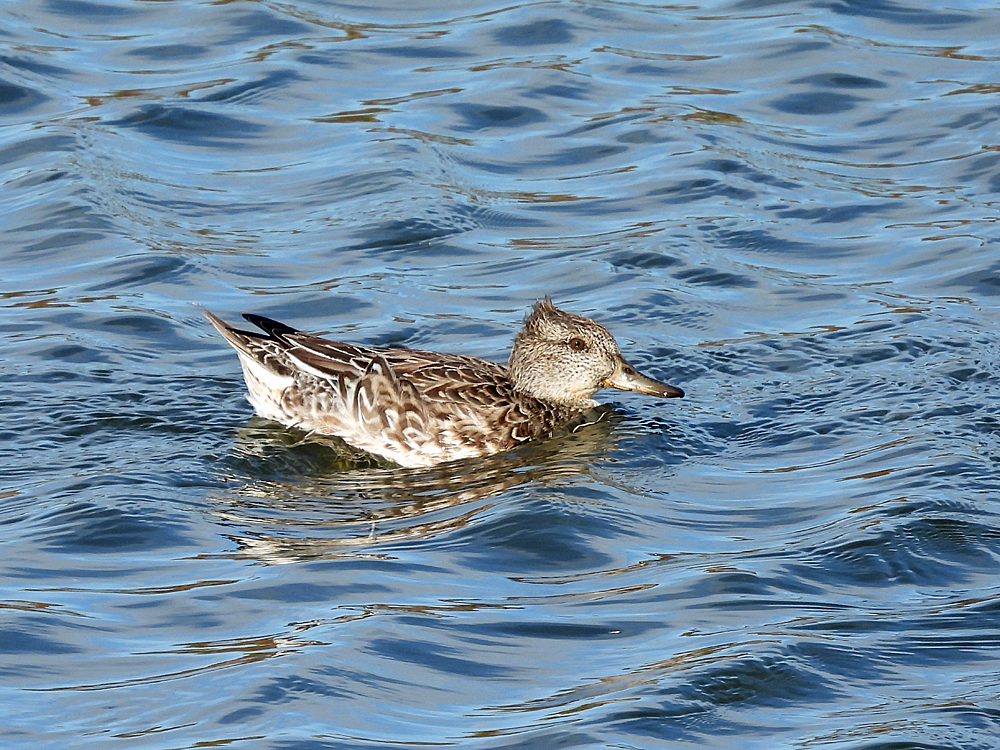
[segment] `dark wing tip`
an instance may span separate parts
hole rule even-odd
[[[298,333],[297,329],[295,329],[282,323],[266,317],[250,313],[244,313],[243,316],[246,320],[264,331],[274,338],[280,339],[286,336]]]

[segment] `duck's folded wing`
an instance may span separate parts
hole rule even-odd
[[[474,357],[400,348],[377,348],[352,345],[298,333],[288,337],[291,344],[287,354],[302,363],[317,375],[338,378],[351,373],[363,371],[374,361],[381,359],[401,382],[409,382],[424,399],[434,402],[454,402],[493,405],[511,398],[514,392],[506,376],[506,369],[499,364]]]

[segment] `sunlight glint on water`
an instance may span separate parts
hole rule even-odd
[[[0,732],[4,747],[461,748],[996,748],[998,418],[997,195],[1000,191],[995,94],[1000,13],[990,5],[744,3],[677,6],[609,2],[431,6],[54,0],[5,4],[0,110],[4,253],[2,301],[3,567],[0,692],[10,707]],[[500,456],[419,470],[402,470],[252,416],[235,356],[202,317],[203,306],[234,320],[249,311],[348,342],[449,351],[503,361],[526,311],[543,296],[607,325],[638,369],[686,389],[684,401],[605,391],[606,418]]]

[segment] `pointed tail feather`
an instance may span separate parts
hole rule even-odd
[[[224,338],[235,348],[239,351],[252,356],[254,352],[255,348],[251,346],[251,342],[265,340],[268,338],[259,333],[242,330],[234,327],[209,311],[204,309],[204,314]]]

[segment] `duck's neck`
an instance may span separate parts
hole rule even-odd
[[[578,411],[584,411],[599,406],[601,403],[591,398],[592,393],[574,393],[569,387],[565,378],[553,378],[550,373],[543,372],[522,357],[517,356],[517,348],[511,354],[507,369],[507,376],[516,391],[548,404],[565,407]]]

